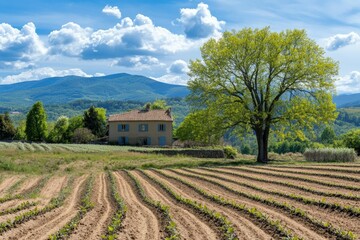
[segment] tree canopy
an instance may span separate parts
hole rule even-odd
[[[44,108],[42,103],[40,102],[36,102],[28,113],[26,119],[26,126],[25,131],[27,138],[27,140],[34,141],[44,141],[46,137],[47,131],[47,116]]]
[[[8,112],[4,113],[6,114],[0,114],[0,140],[7,139],[12,139],[14,136],[16,132],[16,130],[15,128]]]
[[[91,130],[92,134],[93,134],[98,137],[101,137],[105,136],[106,132],[106,123],[107,125],[106,118],[106,110],[103,108],[96,108],[92,105],[88,110],[84,112],[84,116],[83,120],[84,122],[84,126],[90,130]]]
[[[325,51],[306,35],[305,30],[288,30],[280,32],[271,32],[269,28],[259,29],[246,28],[239,31],[225,32],[219,40],[211,39],[201,47],[201,58],[190,62],[190,79],[188,83],[190,91],[189,100],[194,110],[211,109],[213,119],[222,120],[215,128],[223,129],[239,128],[253,132],[256,136],[258,147],[258,153],[257,162],[268,162],[268,145],[269,135],[271,131],[282,137],[285,131],[291,129],[288,133],[292,133],[299,138],[304,138],[303,130],[311,131],[314,125],[336,120],[335,106],[332,102],[332,95],[334,91],[334,77],[338,72],[338,64],[330,58],[325,57]]]

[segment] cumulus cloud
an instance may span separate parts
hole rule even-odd
[[[326,40],[326,49],[330,51],[334,51],[342,47],[344,47],[348,45],[356,44],[356,43],[360,42],[360,35],[354,32],[350,32],[349,34],[338,34],[331,37]]]
[[[170,84],[183,85],[187,85],[188,80],[189,80],[187,76],[185,75],[178,75],[170,74],[166,74],[160,77],[151,77],[151,78],[160,82],[162,82]]]
[[[225,23],[224,21],[220,21],[215,17],[211,13],[207,4],[199,3],[196,9],[186,8],[180,10],[181,17],[176,21],[181,24],[184,28],[185,33],[188,38],[193,39],[207,38],[212,36],[217,37],[219,36],[223,26]]]
[[[92,28],[83,28],[79,25],[72,22],[70,22],[63,25],[60,30],[56,30],[51,32],[48,37],[48,41],[50,45],[50,52],[53,54],[61,54],[67,56],[78,56],[82,53],[83,48],[90,44],[90,39],[92,32]]]
[[[182,35],[173,34],[165,28],[154,25],[151,19],[139,13],[134,20],[127,18],[122,19],[122,21],[112,28],[105,30],[99,30],[92,33],[89,44],[83,49],[82,56],[85,59],[113,58],[129,56],[130,55],[163,55],[173,53],[187,49],[193,45]]]
[[[20,69],[28,67],[33,65],[35,61],[46,54],[47,50],[43,43],[40,39],[36,32],[36,27],[31,21],[23,26],[21,30],[14,28],[10,25],[6,23],[0,24],[0,68],[13,68]]]
[[[151,56],[134,56],[130,57],[127,57],[121,58],[115,61],[114,61],[112,65],[116,65],[134,69],[137,70],[149,69],[150,68],[153,66],[160,66],[164,65],[156,58]]]
[[[107,5],[103,8],[102,12],[106,14],[107,15],[113,16],[119,19],[121,18],[121,13],[117,6],[111,6]]]
[[[177,60],[173,62],[168,69],[167,68],[168,73],[179,74],[187,74],[187,73],[189,70],[187,63],[183,60]]]
[[[45,68],[41,68],[25,71],[19,74],[15,75],[10,75],[0,79],[0,83],[3,84],[10,84],[27,81],[41,80],[42,79],[52,77],[59,77],[71,75],[79,76],[84,77],[91,77],[94,75],[90,75],[82,71],[81,69],[77,68],[70,69],[64,70],[56,70],[52,68],[48,67],[43,67]],[[103,74],[99,73],[98,73],[94,76],[103,76]]]
[[[360,91],[360,72],[358,71],[353,71],[348,75],[346,75],[342,77],[339,77],[337,81],[335,81],[335,84],[337,91],[338,94],[346,94],[359,93]]]

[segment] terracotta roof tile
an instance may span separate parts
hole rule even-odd
[[[151,110],[147,111],[143,110],[132,110],[132,111],[120,114],[111,115],[110,114],[108,122],[121,121],[173,121],[171,114],[172,113],[167,110]]]

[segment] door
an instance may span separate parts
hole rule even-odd
[[[159,145],[161,146],[165,146],[166,144],[166,137],[165,136],[161,136],[160,138],[159,136]]]

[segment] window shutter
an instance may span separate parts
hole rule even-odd
[[[126,135],[125,139],[125,143],[126,145],[129,144],[129,139]],[[128,125],[127,124],[127,126],[128,126]]]
[[[118,124],[118,131],[121,131],[122,129],[122,128],[121,124]]]
[[[145,130],[147,133],[148,129],[148,124],[146,124],[145,126]]]
[[[163,131],[166,131],[166,124],[163,124]]]
[[[151,145],[151,137],[148,137],[147,140],[147,145]]]
[[[126,124],[125,127],[125,131],[128,132],[129,130],[129,124]]]
[[[124,138],[120,137],[118,139],[118,144],[120,145],[124,145],[123,139]]]

